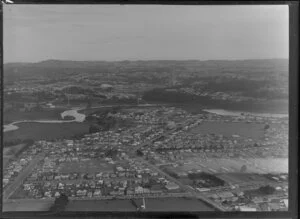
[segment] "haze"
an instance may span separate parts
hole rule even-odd
[[[4,62],[36,62],[48,59],[79,60],[105,60],[109,61],[120,60],[176,60],[197,59],[201,60],[216,59],[254,59],[277,58],[288,58],[288,6],[180,6],[158,5],[4,5]]]

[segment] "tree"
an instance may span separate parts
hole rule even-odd
[[[24,143],[29,146],[30,145],[34,144],[34,140],[32,139],[24,139],[23,142]]]
[[[138,156],[143,156],[144,155],[142,151],[139,149],[138,150],[137,148],[136,153]]]
[[[61,194],[60,196],[55,199],[54,204],[50,207],[50,211],[59,212],[61,212],[65,210],[65,208],[67,205],[69,201],[68,198],[68,196],[64,194]]]
[[[93,124],[91,125],[90,125],[89,129],[89,133],[95,133],[100,131],[101,129],[99,125]]]
[[[86,109],[90,109],[92,105],[92,102],[90,98],[87,98],[87,104]]]
[[[105,154],[106,157],[115,158],[117,156],[118,152],[118,150],[116,149],[110,149],[106,151]]]
[[[117,106],[112,107],[111,113],[115,114],[119,111],[121,110],[121,106],[119,105]]]
[[[267,186],[263,186],[258,189],[261,193],[268,195],[273,194],[275,192],[275,188],[269,185],[265,185]]]
[[[270,128],[269,124],[267,124],[264,126],[264,130],[266,130]]]
[[[243,165],[240,170],[241,173],[243,173],[247,171],[247,166],[245,165]]]

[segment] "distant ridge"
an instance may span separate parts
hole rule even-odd
[[[42,75],[48,78],[52,75],[56,75],[55,78],[64,75],[69,75],[83,73],[89,73],[93,74],[102,73],[110,73],[143,74],[150,74],[155,73],[162,74],[175,72],[178,74],[195,74],[203,76],[222,75],[226,74],[245,75],[259,75],[268,77],[275,75],[288,75],[288,59],[260,59],[238,60],[207,60],[203,61],[199,60],[141,60],[131,61],[127,60],[119,61],[82,61],[62,60],[50,59],[35,63],[10,63],[4,64],[4,79],[12,81],[18,78],[30,77],[31,78],[42,77]]]
[[[87,60],[83,61],[73,60],[51,59],[49,59],[37,62],[12,62],[4,63],[4,65],[18,65],[37,64],[55,64],[70,63],[68,64],[75,63],[91,63],[89,64],[96,63],[132,63],[141,62],[139,63],[152,62],[235,62],[256,61],[260,61],[258,62],[265,61],[287,61],[290,59],[284,58],[270,58],[266,59],[218,59],[200,60],[196,59],[176,60],[126,60],[110,61],[104,60]]]

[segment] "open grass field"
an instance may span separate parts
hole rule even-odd
[[[3,212],[7,212],[22,211],[48,211],[51,205],[53,204],[53,200],[43,200],[22,199],[18,200],[10,200],[6,202],[3,203]]]
[[[14,192],[10,198],[11,199],[17,199],[32,198],[30,197],[30,193],[29,191],[25,191],[22,187],[22,186],[20,187]]]
[[[156,199],[145,199],[146,207],[145,212],[170,212],[199,211],[215,211],[213,209],[200,200],[196,199],[188,198],[158,198]],[[66,207],[66,211],[125,211],[129,212],[136,211],[136,207],[132,204],[130,200],[95,200],[85,201],[75,200],[69,202],[68,206]],[[138,200],[139,204],[142,201]]]
[[[264,133],[264,124],[249,123],[241,122],[211,122],[207,122],[205,121],[198,126],[190,130],[192,131],[189,132],[196,134],[213,134],[211,133],[217,134],[221,134],[225,136],[239,135],[239,136],[247,138],[252,138],[253,140],[258,139],[263,137]]]
[[[47,109],[43,110],[45,111],[23,112],[4,112],[3,115],[3,122],[4,124],[8,124],[12,122],[26,120],[57,120],[61,119],[61,113],[66,110],[66,108],[60,107],[61,108]]]
[[[103,108],[105,107],[99,107],[101,108],[96,108],[84,109],[78,110],[78,113],[81,113],[87,115],[85,116],[98,112],[98,113],[100,112],[104,112],[111,107],[107,107]]]
[[[22,140],[27,139],[40,140],[44,139],[45,140],[49,140],[63,138],[69,138],[75,135],[84,134],[88,133],[90,124],[87,122],[79,123],[75,122],[65,123],[40,123],[31,122],[27,123],[22,123],[18,124],[19,129],[13,131],[5,132],[3,136],[5,141],[11,141],[16,139],[20,139]]]
[[[16,154],[26,146],[26,144],[17,144],[19,145],[12,146],[8,148],[3,148],[3,156],[14,156]]]
[[[241,158],[205,158],[195,155],[197,156],[186,156],[183,165],[175,167],[170,166],[168,167],[172,172],[179,173],[190,171],[200,171],[208,172],[213,174],[224,173],[228,174],[235,173],[240,173],[243,165],[246,165],[246,172],[249,173],[259,174],[268,173],[288,173],[288,158],[249,158],[245,159]]]
[[[3,168],[4,168],[8,165],[9,161],[11,158],[6,156],[3,156]]]
[[[61,164],[58,168],[58,171],[61,173],[65,173],[76,172],[74,171],[81,173],[90,173],[109,172],[113,172],[113,165],[112,165],[100,160],[92,159],[94,160],[87,161],[73,162],[69,162]]]

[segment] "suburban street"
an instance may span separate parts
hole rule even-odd
[[[193,196],[206,202],[210,204],[221,211],[226,211],[226,209],[222,206],[215,202],[214,202],[199,192],[190,187],[186,185],[185,185],[173,177],[172,177],[157,167],[153,165],[141,158],[135,158],[140,161],[144,163],[154,170],[158,172],[162,175],[166,177],[168,180],[172,181],[177,184],[184,190],[187,192],[188,192]]]
[[[32,171],[39,161],[43,160],[45,155],[44,153],[39,153],[41,154],[36,155],[30,162],[19,174],[12,183],[12,184],[7,187],[3,192],[3,199],[4,201],[8,199],[23,183],[23,181]]]

